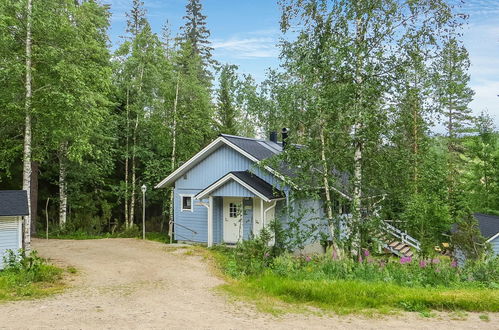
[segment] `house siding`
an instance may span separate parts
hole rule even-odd
[[[221,197],[215,197],[213,198],[214,206],[213,220],[214,226],[214,233],[213,231],[214,239],[214,244],[218,244],[222,243],[223,239],[223,198]]]
[[[11,251],[17,252],[18,249],[22,248],[21,227],[22,222],[20,217],[0,217],[0,269],[4,268],[3,258],[6,254],[8,250],[13,250]]]
[[[499,255],[499,237],[496,237],[494,240],[490,241],[490,243],[492,247],[492,249],[496,255]]]
[[[250,191],[236,182],[232,180],[223,185],[223,186],[214,191],[211,195],[214,196],[240,197],[254,197],[255,195]]]

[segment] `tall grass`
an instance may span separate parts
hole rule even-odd
[[[499,290],[477,289],[412,288],[403,287],[398,285],[383,283],[339,280],[335,281],[319,280],[294,280],[268,273],[259,277],[247,278],[243,281],[234,284],[238,289],[228,290],[233,293],[245,296],[251,295],[258,291],[280,299],[286,302],[299,303],[306,303],[323,308],[346,312],[357,312],[367,309],[386,310],[401,309],[409,311],[423,311],[431,309],[440,310],[458,310],[499,312]]]

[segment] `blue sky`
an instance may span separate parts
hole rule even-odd
[[[211,39],[215,58],[222,63],[228,62],[238,65],[241,73],[249,73],[258,81],[264,80],[266,68],[277,67],[279,51],[277,44],[280,36],[279,25],[280,10],[276,0],[202,0],[203,7],[211,34]],[[485,110],[494,118],[495,125],[499,128],[499,57],[499,0],[466,0],[462,10],[470,16],[469,23],[464,32],[464,42],[470,54],[471,66],[471,86],[476,93],[471,106],[475,114]],[[186,0],[143,0],[147,11],[147,16],[155,32],[159,33],[164,23],[168,20],[174,33],[182,25]],[[126,22],[125,12],[129,11],[131,0],[101,0],[111,5],[112,18],[110,34],[113,48],[120,42],[120,35],[124,34]]]

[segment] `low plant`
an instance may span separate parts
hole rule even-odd
[[[57,291],[61,286],[58,282],[61,277],[62,270],[52,265],[47,264],[44,259],[40,258],[35,250],[28,254],[23,249],[16,252],[9,250],[4,258],[4,268],[0,273],[0,300],[10,300],[26,297],[42,296]]]

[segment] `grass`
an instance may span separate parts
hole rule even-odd
[[[49,233],[49,239],[57,239],[80,240],[105,239],[110,238],[142,238],[142,233],[132,232],[129,233],[125,232],[105,233],[97,234],[90,234],[83,231],[78,231],[70,233]],[[155,232],[146,232],[146,239],[149,240],[169,244],[170,242],[169,236],[165,233]],[[44,236],[38,236],[43,239],[47,237]]]
[[[31,299],[39,298],[58,293],[62,291],[65,287],[62,281],[63,269],[50,265],[45,264],[40,266],[40,269],[35,279],[28,273],[24,271],[19,272],[7,271],[0,271],[0,303],[9,301]]]
[[[266,274],[258,277],[247,278],[224,285],[222,289],[235,296],[246,298],[255,301],[263,299],[267,303],[266,310],[272,309],[268,303],[279,301],[287,303],[312,306],[342,314],[357,313],[369,313],[374,312],[384,314],[400,311],[411,311],[429,314],[430,310],[451,311],[499,312],[499,290],[481,289],[412,288],[385,283],[355,281],[295,280],[289,279],[270,274]]]

